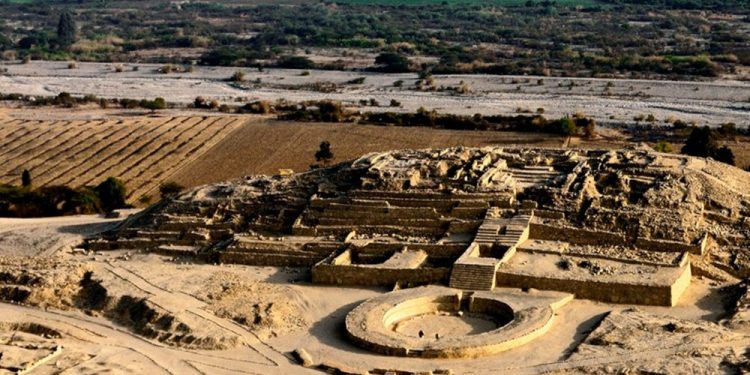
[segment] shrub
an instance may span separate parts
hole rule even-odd
[[[162,199],[173,197],[177,195],[185,189],[184,186],[172,181],[167,182],[163,183],[159,186],[159,191]]]
[[[149,195],[142,195],[138,200],[138,202],[144,205],[148,205],[151,203],[152,199],[153,198]]]
[[[731,149],[727,146],[723,146],[713,152],[713,158],[718,161],[731,165],[735,165],[735,158],[733,153]]]
[[[300,76],[310,76],[311,72],[310,74],[310,71],[305,70],[307,71],[302,71],[300,74]]]
[[[712,129],[707,126],[701,128],[694,127],[685,144],[681,150],[683,154],[702,157],[711,157],[718,161],[735,166],[735,158],[731,149],[726,146],[719,147],[718,142],[719,135],[717,131]]]
[[[669,153],[673,152],[673,146],[669,143],[665,141],[661,140],[663,141],[659,141],[654,147],[654,151],[665,153]]]
[[[320,162],[322,161],[326,165],[332,160],[334,156],[331,150],[331,146],[328,141],[324,141],[320,144],[318,152],[317,150],[314,156],[315,156],[316,161]]]
[[[716,132],[706,126],[701,128],[697,127],[694,127],[687,139],[685,145],[681,148],[681,153],[693,156],[710,157],[714,150],[718,149],[717,138]]]
[[[566,116],[567,117],[564,117],[559,120],[560,124],[560,128],[561,134],[568,136],[576,135],[578,131],[576,124],[574,120]]]
[[[726,137],[730,137],[736,135],[737,131],[736,124],[729,122],[731,123],[726,123],[721,125],[718,130],[718,131],[722,136]]]
[[[346,82],[348,84],[362,84],[365,82],[366,78],[367,77],[357,77],[359,78],[355,78]]]
[[[576,119],[576,126],[583,128],[584,137],[589,138],[587,139],[593,138],[596,133],[596,122],[592,119],[584,118]]]
[[[391,99],[390,104],[391,107],[400,107],[402,103],[395,99]]]
[[[308,58],[303,56],[285,56],[280,59],[277,63],[277,67],[288,69],[311,69],[315,68],[314,62]]]
[[[166,100],[160,97],[158,97],[151,101],[145,100],[144,100],[139,103],[140,106],[153,112],[157,110],[161,110],[166,108]]]
[[[235,71],[233,75],[230,77],[230,81],[235,82],[241,82],[245,80],[245,76],[244,72],[237,70],[239,71]]]
[[[26,188],[30,188],[32,185],[32,181],[30,173],[27,169],[24,169],[22,173],[22,187]]]
[[[397,53],[389,52],[384,52],[377,56],[375,62],[379,66],[377,70],[394,73],[405,72],[410,72],[410,63],[409,59],[404,56]]]
[[[76,69],[78,66],[76,62],[69,62],[67,66],[69,70],[70,69]]]
[[[123,182],[116,178],[112,177],[108,177],[104,182],[96,186],[95,191],[101,203],[101,206],[104,211],[108,213],[116,209],[125,207],[126,205],[125,201],[127,194],[126,188]]]
[[[272,112],[271,104],[267,101],[255,101],[257,102],[248,103],[241,108],[245,112],[256,114],[268,114]]]
[[[175,71],[175,67],[174,66],[170,64],[167,64],[165,65],[156,70],[160,73],[165,74],[173,73],[171,72]]]

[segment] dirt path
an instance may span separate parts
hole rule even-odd
[[[168,291],[149,282],[134,272],[107,262],[104,267],[110,272],[151,296],[150,300],[169,311],[175,313],[188,313],[222,329],[239,336],[243,342],[242,346],[224,351],[193,350],[168,346],[139,336],[102,318],[92,317],[76,312],[41,310],[10,304],[0,303],[0,321],[19,321],[19,316],[24,321],[31,321],[63,331],[63,351],[92,351],[93,358],[67,370],[77,372],[92,362],[97,362],[96,358],[114,350],[122,354],[108,358],[109,361],[128,352],[141,357],[139,364],[149,363],[149,373],[155,373],[179,375],[201,374],[221,372],[244,374],[294,374],[307,373],[305,369],[294,364],[285,356],[264,343],[251,333],[234,322],[215,316],[204,308],[204,303],[184,293]],[[107,362],[107,366],[117,366],[117,363]]]
[[[247,357],[261,357],[257,360],[252,360],[255,364],[282,368],[290,365],[289,359],[282,354],[264,343],[256,336],[233,321],[218,317],[207,311],[205,303],[186,293],[169,291],[153,284],[133,271],[116,265],[112,263],[107,263],[105,268],[119,278],[130,283],[138,289],[150,295],[149,300],[163,309],[173,314],[188,313],[206,322],[241,338],[244,346],[253,351],[253,355]]]

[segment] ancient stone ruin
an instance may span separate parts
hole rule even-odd
[[[90,250],[139,249],[165,254],[195,257],[209,262],[280,266],[311,267],[313,283],[325,284],[393,287],[396,291],[368,301],[348,314],[346,322],[348,337],[362,347],[387,355],[434,357],[474,357],[506,350],[532,340],[549,329],[555,310],[574,297],[614,303],[674,306],[695,274],[746,277],[750,274],[750,262],[739,249],[748,244],[748,202],[741,190],[750,185],[750,174],[709,160],[636,149],[618,151],[460,147],[440,150],[409,150],[370,154],[352,162],[293,175],[249,177],[242,180],[200,187],[173,199],[162,202],[123,223],[117,230],[87,242]],[[408,322],[427,314],[486,319],[489,325],[483,334],[423,339],[424,332],[408,328]]]

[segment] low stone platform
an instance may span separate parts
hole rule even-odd
[[[470,292],[438,286],[428,286],[393,292],[373,298],[361,304],[347,315],[346,328],[348,337],[360,347],[386,355],[432,358],[470,358],[494,354],[520,346],[542,335],[551,327],[555,310],[564,305],[574,297],[570,294],[555,292],[525,292],[515,289],[498,289],[493,292]],[[468,315],[494,323],[497,328],[482,332],[444,337],[430,334],[414,336],[402,333],[400,328],[405,322],[431,315],[436,315],[458,319]]]

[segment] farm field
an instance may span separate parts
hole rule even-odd
[[[146,195],[155,196],[159,184],[224,138],[240,125],[245,119],[238,117],[200,116],[150,116],[114,118],[91,120],[36,120],[0,116],[0,183],[18,184],[23,170],[29,169],[35,186],[56,185],[79,186],[97,185],[111,175],[125,181],[129,193],[128,200],[134,202]]]
[[[297,172],[307,170],[311,164],[315,164],[314,154],[322,141],[330,142],[334,157],[332,164],[358,157],[365,153],[410,148],[433,148],[458,146],[477,147],[496,145],[522,145],[536,147],[560,147],[565,139],[555,135],[516,132],[470,131],[365,125],[287,122],[268,119],[257,119],[245,123],[231,135],[203,154],[201,158],[175,174],[171,179],[185,186],[195,186],[253,174],[275,174],[281,169],[292,169]],[[580,147],[603,147],[608,148],[622,146],[623,142],[618,139],[604,139],[584,143]]]

